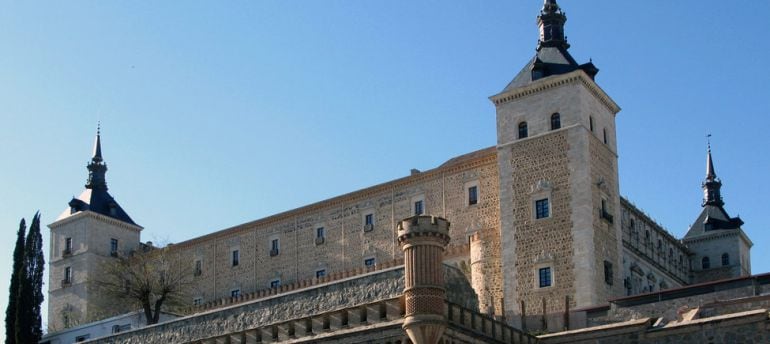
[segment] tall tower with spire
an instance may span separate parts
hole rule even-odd
[[[97,130],[91,161],[87,164],[88,176],[84,192],[69,201],[68,206],[49,227],[51,233],[49,259],[49,290],[48,323],[49,331],[55,331],[85,323],[98,318],[103,318],[117,311],[122,311],[111,304],[105,304],[106,300],[101,300],[93,289],[93,277],[97,275],[104,262],[128,253],[139,245],[142,227],[136,224],[108,192],[105,175],[107,170],[102,154],[100,129]]]
[[[496,107],[498,167],[500,182],[500,233],[502,244],[503,306],[506,319],[515,326],[532,330],[561,330],[569,325],[565,323],[564,310],[604,304],[608,299],[623,294],[620,273],[622,250],[619,215],[620,203],[619,196],[615,116],[621,110],[595,81],[598,70],[591,62],[580,64],[571,56],[564,29],[566,15],[555,0],[546,0],[537,18],[540,34],[534,56],[499,94],[489,97]]]
[[[710,143],[707,150],[706,165],[706,175],[702,184],[703,194],[702,208],[699,215],[689,229],[682,241],[693,253],[690,259],[692,274],[692,282],[696,283],[751,275],[750,250],[753,244],[741,227],[745,223],[738,217],[731,217],[724,208],[724,202],[721,195],[722,182],[716,175]]]

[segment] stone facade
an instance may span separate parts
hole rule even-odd
[[[141,334],[134,338],[149,341],[211,342],[210,336],[237,334],[238,341],[255,338],[288,340],[308,317],[315,319],[322,313],[335,319],[363,318],[359,308],[367,302],[390,302],[401,295],[399,279],[375,292],[359,285],[340,283],[356,295],[352,303],[342,303],[340,293],[319,285],[393,267],[402,257],[397,226],[400,220],[422,214],[442,217],[453,224],[446,232],[447,248],[441,248],[443,262],[458,268],[453,275],[464,276],[474,290],[461,295],[447,289],[447,298],[464,299],[461,307],[484,324],[504,323],[530,331],[559,331],[574,324],[573,311],[602,305],[617,297],[647,293],[688,285],[698,281],[750,273],[749,251],[751,244],[741,230],[690,238],[683,242],[675,238],[620,195],[615,116],[621,109],[594,81],[598,69],[590,62],[579,66],[569,54],[562,28],[566,18],[554,0],[547,0],[539,17],[541,39],[536,55],[502,92],[489,98],[496,107],[496,146],[459,156],[429,171],[413,171],[409,176],[181,242],[168,248],[190,262],[195,286],[189,292],[191,317],[162,326],[162,334]],[[51,276],[49,312],[50,331],[95,318],[101,308],[87,286],[99,262],[110,259],[109,242],[116,238],[126,252],[140,246],[140,227],[117,218],[85,210],[66,213],[51,226]],[[714,250],[729,241],[734,264],[701,272],[692,264],[694,259],[719,254]],[[442,316],[459,327],[445,327],[460,342],[464,342],[465,310],[459,316],[451,312],[451,299]],[[106,193],[98,135],[96,154],[89,168]],[[403,338],[394,330],[403,324],[383,322],[369,329],[389,338]],[[334,298],[327,301],[315,294],[301,304],[293,302],[290,295],[308,293],[328,290]],[[224,331],[215,324],[223,316],[245,321],[250,328],[229,322]],[[64,257],[59,252],[66,237],[79,247]],[[58,285],[65,267],[72,267],[73,281],[65,286]],[[425,269],[413,278],[440,277],[437,269]],[[382,299],[358,299],[357,293],[387,293]],[[359,311],[339,312],[326,304],[339,301],[338,307],[358,307]],[[294,318],[253,318],[282,311]],[[433,248],[431,262],[437,266],[438,249]],[[341,341],[340,332],[323,338]],[[489,325],[495,334],[507,326]],[[178,338],[180,331],[189,331],[195,335]],[[283,301],[254,301],[255,296]],[[369,283],[363,276],[355,283]],[[476,320],[468,320],[473,331]],[[728,219],[731,226],[740,219]]]
[[[125,255],[139,245],[141,227],[113,219],[94,212],[87,211],[71,214],[49,225],[51,231],[49,253],[49,288],[48,323],[49,331],[54,331],[105,318],[112,315],[127,311],[106,300],[95,295],[94,287],[91,283],[98,274],[102,265],[112,257],[111,244],[112,240],[117,240],[118,255]],[[70,270],[70,275],[66,276],[66,270]],[[68,240],[70,247],[66,247]]]

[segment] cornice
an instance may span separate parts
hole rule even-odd
[[[95,219],[126,229],[138,232],[142,231],[143,227],[137,225],[133,225],[95,212],[88,210],[84,211],[80,211],[72,215],[62,219],[56,221],[48,225],[49,229],[53,230],[57,228],[67,224],[78,220],[82,218],[89,217]]]
[[[517,88],[489,97],[490,100],[497,106],[531,95],[550,89],[561,86],[577,82],[582,83],[595,96],[596,96],[605,107],[615,115],[620,111],[620,107],[582,70],[577,70],[569,73],[544,78],[533,82],[529,85]]]
[[[253,230],[256,227],[266,226],[283,221],[289,220],[307,213],[311,213],[319,210],[342,206],[351,205],[365,199],[384,194],[389,194],[395,189],[417,184],[432,179],[441,178],[445,175],[486,165],[497,163],[497,152],[492,146],[475,152],[483,152],[480,156],[471,158],[467,161],[441,166],[415,174],[328,199],[252,221],[241,224],[175,244],[177,248],[189,247],[204,241],[232,236]]]

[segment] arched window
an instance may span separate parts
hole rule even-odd
[[[726,266],[730,265],[729,253],[725,253],[721,256],[722,266]]]
[[[518,138],[521,139],[526,138],[528,135],[528,129],[527,122],[520,122],[518,126]]]
[[[551,130],[561,129],[560,114],[558,113],[553,113],[551,117]]]
[[[702,269],[709,269],[710,267],[710,261],[709,257],[703,257],[702,260]]]

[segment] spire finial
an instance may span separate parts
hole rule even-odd
[[[704,194],[703,205],[704,206],[708,205],[723,206],[724,203],[721,197],[721,182],[716,175],[711,152],[711,146],[710,142],[711,134],[707,134],[707,156],[706,177],[702,185]]]
[[[86,166],[89,171],[89,175],[86,187],[91,189],[100,188],[107,189],[105,175],[107,168],[106,164],[103,163],[100,135],[101,131],[100,122],[98,122],[97,127],[97,134],[96,134],[91,162]]]

